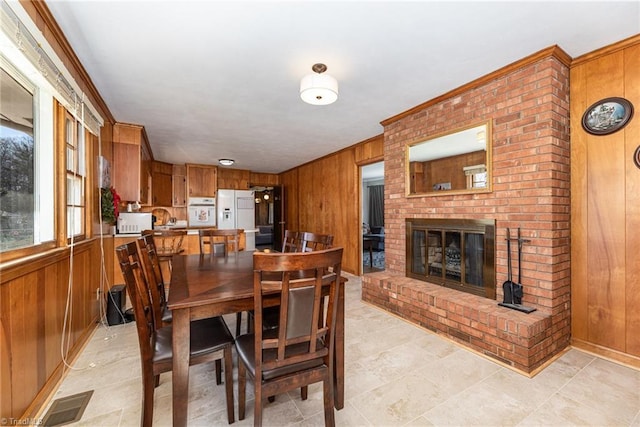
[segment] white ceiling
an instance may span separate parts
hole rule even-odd
[[[140,1],[58,0],[46,2],[117,121],[145,125],[155,159],[176,163],[216,163],[219,158],[235,158],[235,168],[276,174],[384,132],[379,122],[556,43],[573,58],[640,32],[640,1],[516,1],[508,2],[486,1],[333,1]],[[322,62],[339,82],[339,101],[327,106],[309,106],[299,99],[299,82],[315,62]]]

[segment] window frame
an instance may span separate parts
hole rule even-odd
[[[65,201],[65,227],[67,243],[81,241],[87,238],[87,157],[85,129],[81,122],[65,109],[64,121],[62,125],[64,130],[63,144],[65,145]],[[71,230],[74,225],[79,226],[79,232],[75,233]],[[75,211],[81,212],[76,218]]]
[[[33,96],[33,122],[34,160],[33,164],[34,182],[34,203],[33,207],[34,225],[33,244],[28,246],[0,251],[0,262],[8,261],[58,247],[56,237],[57,212],[55,208],[54,161],[53,101],[53,97],[42,84],[27,77],[30,71],[15,65],[5,55],[0,55],[0,67],[19,84]]]

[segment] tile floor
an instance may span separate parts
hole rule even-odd
[[[349,275],[346,305],[346,399],[345,408],[335,413],[337,426],[640,426],[640,372],[577,350],[571,349],[531,380],[444,339],[360,301],[360,277]],[[54,399],[93,389],[94,393],[81,420],[74,425],[99,426],[138,426],[140,421],[140,403],[141,387],[137,340],[134,323],[120,326],[98,328],[55,394]],[[226,426],[224,387],[215,385],[213,365],[207,364],[191,368],[189,426]],[[314,386],[309,389],[309,400],[302,402],[297,392],[278,396],[275,402],[267,405],[264,411],[264,426],[320,426],[324,424],[321,387]],[[154,426],[171,426],[171,373],[165,373],[155,393]],[[248,417],[235,425],[252,425],[252,399],[247,403]],[[228,316],[229,328],[235,331],[235,316]],[[248,390],[248,399],[253,398],[252,390]]]

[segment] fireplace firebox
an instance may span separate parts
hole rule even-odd
[[[414,218],[405,220],[406,224],[406,276],[492,299],[496,299],[495,266],[495,221],[476,219],[436,219]]]

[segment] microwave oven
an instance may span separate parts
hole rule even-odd
[[[139,234],[145,230],[149,230],[153,228],[153,220],[152,213],[148,212],[122,212],[118,214],[117,225],[117,234]]]

